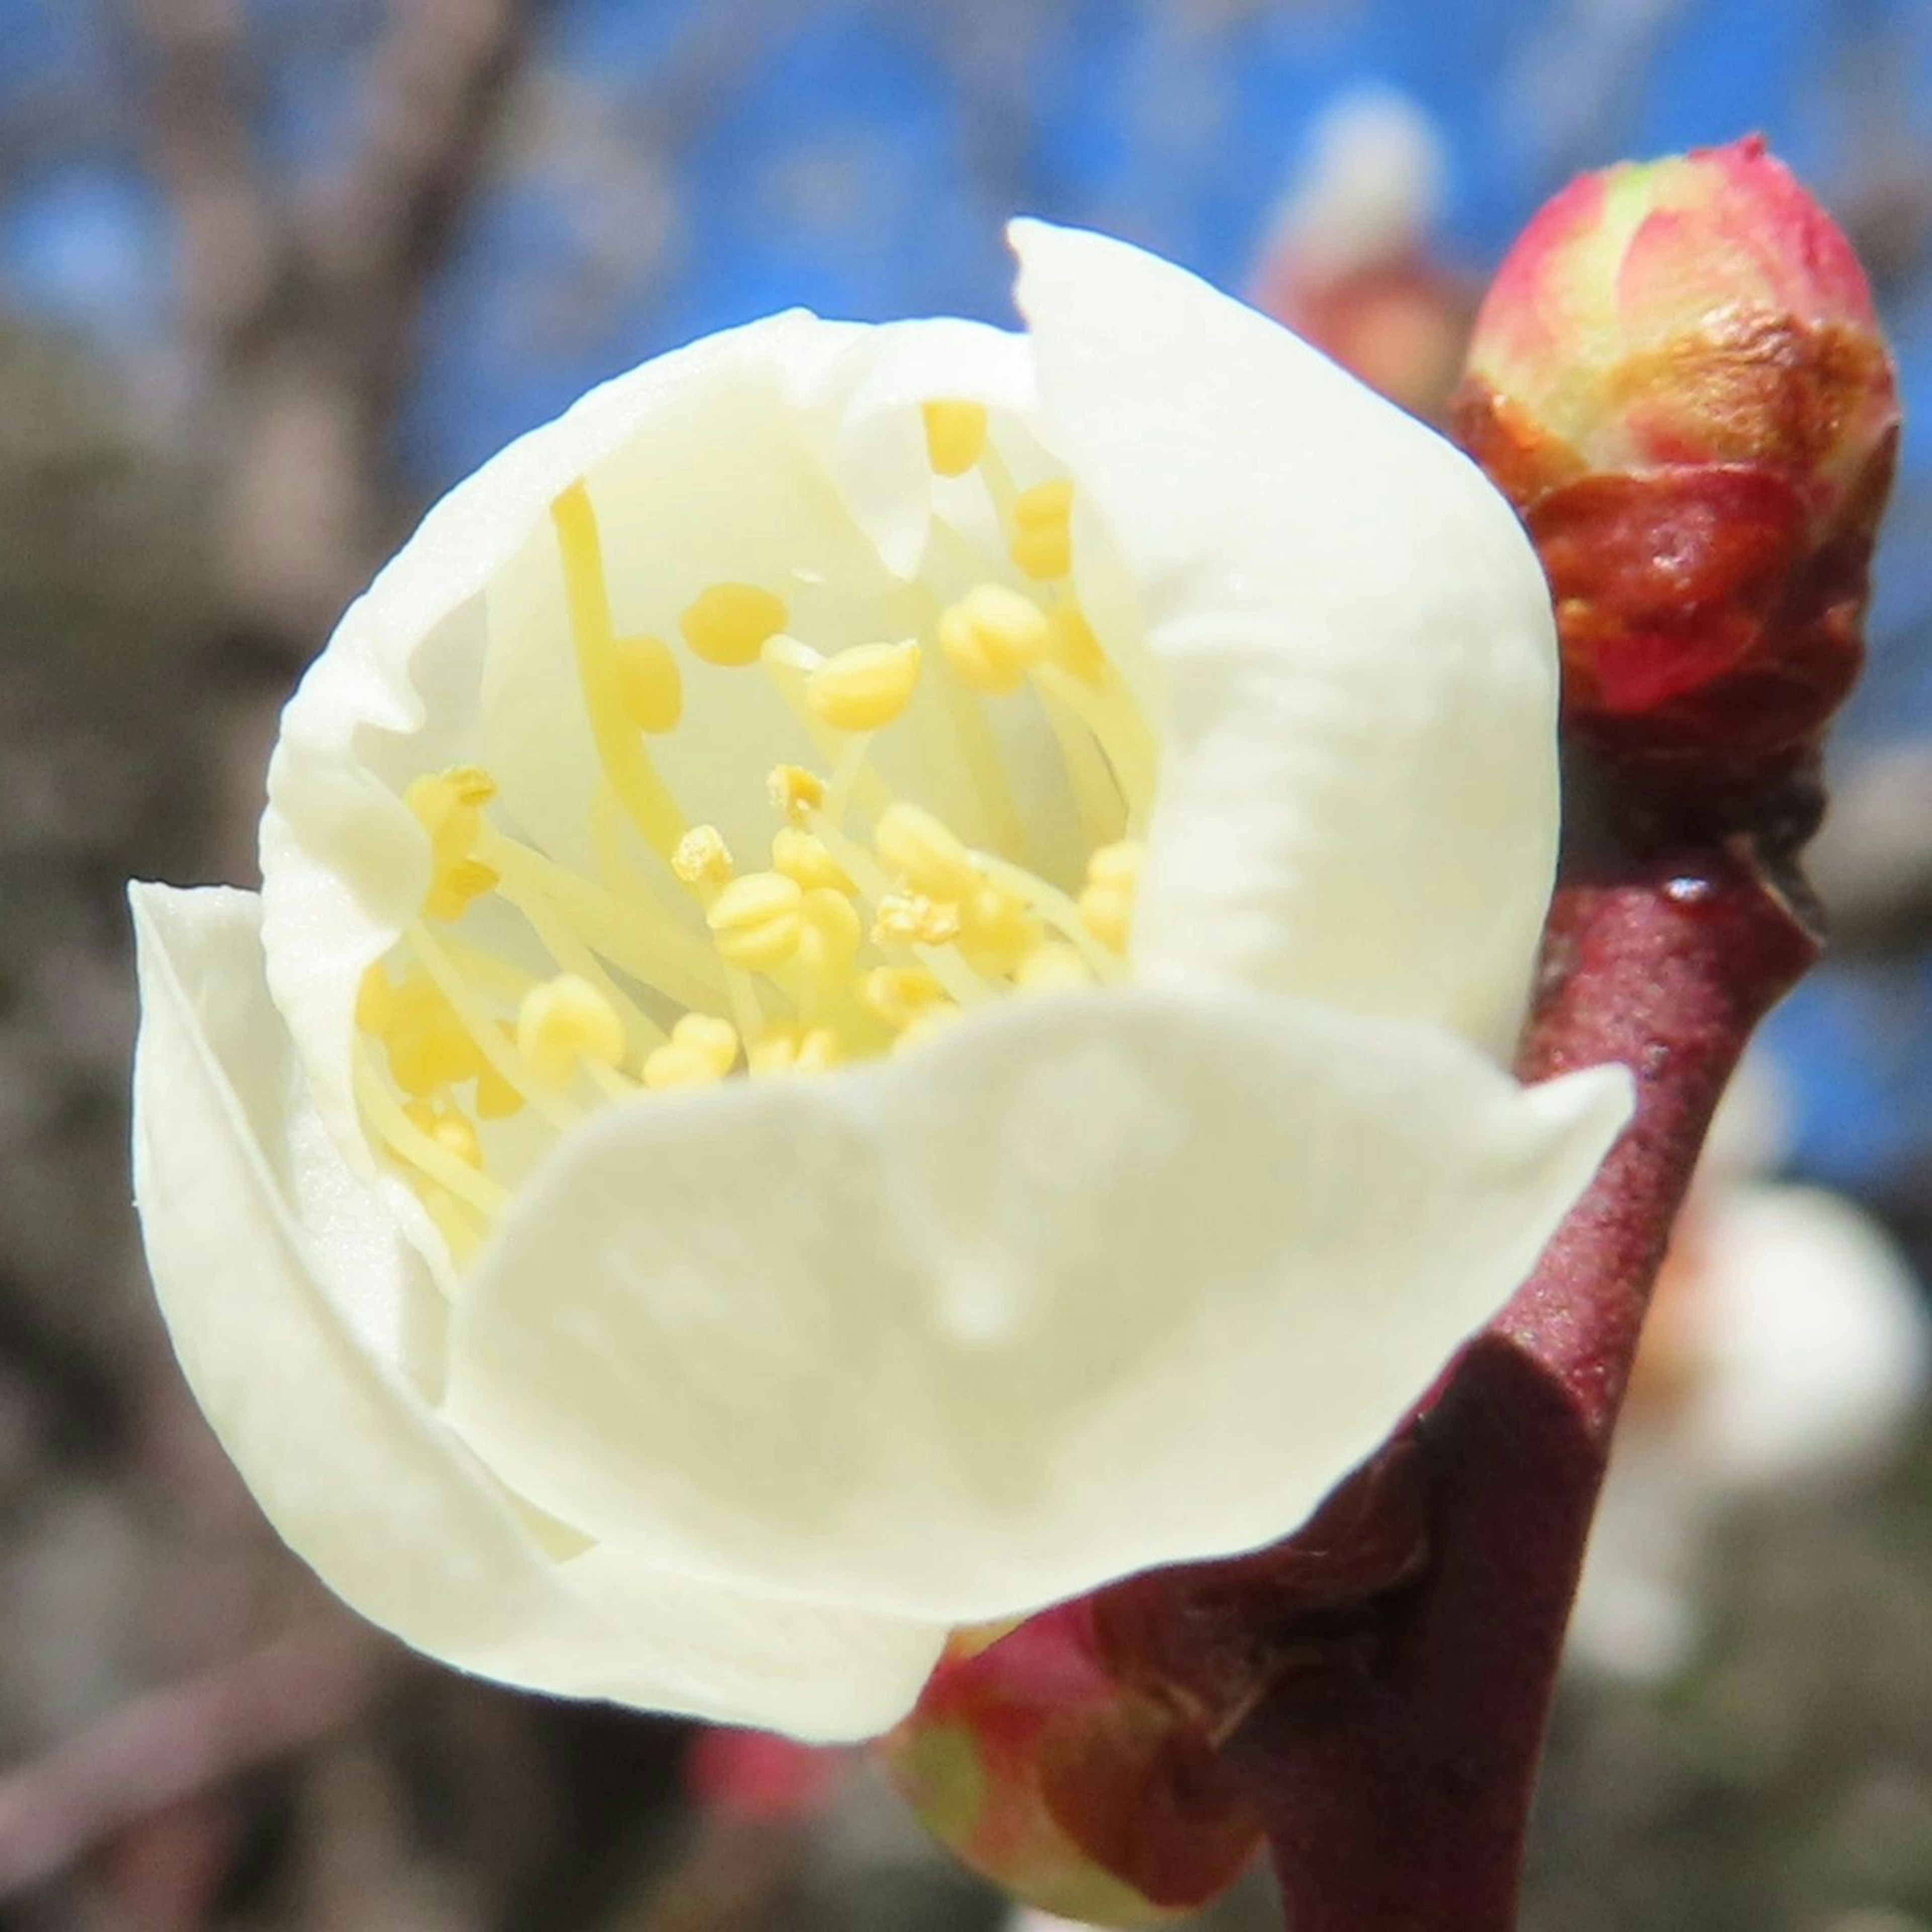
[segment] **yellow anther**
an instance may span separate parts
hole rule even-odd
[[[1045,654],[1050,642],[1048,619],[1030,598],[1005,586],[989,583],[978,586],[942,614],[938,630],[940,646],[952,670],[973,688],[989,694],[1007,693],[1019,688],[1029,668]]]
[[[977,971],[996,978],[1011,974],[1040,946],[1044,933],[1041,922],[1019,896],[1005,886],[985,882],[961,903],[962,929],[959,944],[967,962]]]
[[[772,807],[794,824],[799,824],[824,804],[826,792],[824,782],[812,772],[796,765],[782,764],[773,768],[767,778],[767,793]]]
[[[785,629],[789,616],[784,601],[768,590],[746,584],[721,583],[708,586],[686,610],[680,620],[680,631],[694,653],[704,662],[722,667],[742,667],[755,662],[767,640]]]
[[[454,1107],[436,1108],[423,1099],[407,1102],[404,1109],[405,1117],[423,1133],[436,1142],[470,1167],[480,1170],[484,1164],[484,1150],[477,1130],[465,1114]]]
[[[669,1041],[653,1050],[646,1058],[643,1069],[644,1084],[652,1091],[663,1091],[713,1084],[722,1080],[736,1064],[740,1049],[740,1036],[730,1022],[714,1016],[694,1012],[685,1015],[674,1025]]]
[[[732,879],[734,868],[731,854],[717,827],[707,824],[694,826],[682,836],[674,851],[671,861],[673,872],[682,883],[694,888],[707,886],[722,886]]]
[[[500,875],[494,868],[474,858],[464,858],[437,871],[422,909],[428,916],[447,922],[460,919],[473,901],[494,891],[500,882]]]
[[[533,986],[523,997],[517,1023],[517,1048],[536,1078],[554,1086],[567,1084],[583,1060],[612,1067],[620,1065],[624,1056],[626,1039],[622,1022],[607,997],[586,980],[568,973]]]
[[[494,779],[480,767],[464,766],[418,777],[406,788],[403,800],[430,838],[433,875],[423,909],[430,916],[449,921],[460,917],[472,901],[494,890],[500,880],[496,870],[470,856],[482,824],[482,809],[497,794]]]
[[[1104,680],[1108,660],[1079,603],[1070,599],[1057,606],[1048,615],[1048,657],[1055,665],[1090,687],[1098,687]]]
[[[963,475],[978,461],[986,445],[988,428],[988,413],[986,406],[970,400],[931,400],[922,406],[930,465],[937,474],[950,477]]]
[[[381,1035],[392,1078],[405,1094],[419,1097],[474,1076],[482,1064],[480,1049],[445,996],[427,976],[418,974],[394,988]]]
[[[825,889],[850,895],[856,890],[854,883],[832,858],[821,838],[799,827],[787,824],[775,835],[771,845],[773,868],[795,880],[804,890]]]
[[[798,950],[802,930],[802,892],[797,881],[775,871],[743,874],[726,886],[710,906],[706,917],[720,956],[728,964],[754,971],[770,970],[788,962]]]
[[[1048,941],[1036,946],[1022,960],[1012,974],[1015,985],[1022,991],[1040,992],[1089,987],[1095,982],[1092,969],[1076,947],[1063,941]]]
[[[824,992],[836,986],[848,974],[864,937],[860,916],[849,898],[832,888],[815,888],[805,893],[801,906],[798,955],[800,963],[813,986]]]
[[[626,711],[634,724],[646,734],[662,734],[672,731],[680,722],[682,708],[682,680],[678,664],[668,644],[656,636],[640,635],[619,640],[615,646],[616,669]]]
[[[903,1031],[922,1013],[945,1000],[944,992],[937,978],[925,968],[916,967],[880,967],[866,974],[859,988],[862,1001],[876,1017],[896,1031]]]
[[[507,1119],[520,1112],[526,1103],[524,1094],[485,1060],[476,1081],[475,1106],[478,1118],[486,1121]],[[506,1022],[499,1022],[501,1033],[512,1046],[515,1044],[515,1028]]]
[[[747,1053],[749,1071],[755,1076],[825,1071],[840,1063],[844,1055],[836,1034],[825,1028],[801,1028],[786,1023],[768,1028]]]
[[[355,1010],[355,1024],[361,1031],[380,1036],[386,1029],[393,1010],[394,992],[383,965],[379,962],[369,966],[359,983]]]
[[[1070,523],[1073,494],[1072,482],[1064,478],[1042,484],[1021,494],[1014,505],[1015,526],[1010,548],[1013,560],[1027,575],[1039,581],[1065,577],[1071,569],[1072,548]]]
[[[1143,856],[1143,848],[1136,841],[1124,841],[1096,849],[1088,860],[1086,886],[1079,896],[1078,907],[1083,923],[1097,940],[1115,952],[1125,952]]]
[[[806,700],[814,714],[825,724],[842,732],[867,732],[880,729],[902,716],[910,702],[920,674],[921,653],[917,643],[910,640],[861,645],[838,652],[817,666],[807,676]]]
[[[967,847],[938,818],[916,806],[896,801],[880,816],[874,836],[875,847],[886,870],[916,892],[934,900],[961,900],[973,893],[981,882]]]
[[[936,946],[948,944],[958,936],[961,923],[958,905],[949,902],[938,902],[922,894],[894,892],[880,898],[872,935],[876,944]]]

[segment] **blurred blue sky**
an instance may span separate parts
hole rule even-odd
[[[941,312],[1010,320],[1002,225],[1018,211],[1111,229],[1238,288],[1317,118],[1342,94],[1372,84],[1400,89],[1436,122],[1448,155],[1443,252],[1480,273],[1540,200],[1577,169],[1760,130],[1840,209],[1932,188],[1932,0],[561,0],[551,13],[503,164],[430,308],[428,354],[400,432],[410,472],[430,495],[600,377],[695,334],[795,302],[861,319]],[[140,152],[118,0],[0,0],[0,300],[136,359],[166,335],[177,298],[168,211]],[[1873,1184],[1932,1144],[1932,990],[1922,970],[1822,980],[1782,1016],[1774,1034],[1800,1076],[1800,1156],[1812,1168]],[[376,0],[248,0],[262,78],[260,137],[287,178],[321,182],[354,138],[362,75],[382,14]],[[1849,727],[1854,742],[1932,729],[1932,435],[1909,431],[1904,496],[1882,572],[1874,672]],[[1922,229],[1916,256],[1882,286],[1915,417],[1932,400],[1932,274]]]

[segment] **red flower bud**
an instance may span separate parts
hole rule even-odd
[[[1154,1924],[1205,1905],[1238,1878],[1261,1846],[1262,1829],[1220,1762],[1199,1713],[1160,1689],[1118,1682],[1102,1660],[1089,1599],[1045,1612],[990,1643],[963,1635],[948,1649],[914,1714],[875,1747],[890,1775],[929,1829],[962,1860],[1019,1898],[1053,1913],[1095,1924],[1125,1927]]]
[[[1844,234],[1756,137],[1730,146],[1582,177],[1540,211],[1506,260],[1480,313],[1454,421],[1459,436],[1524,514],[1551,579],[1564,655],[1566,722],[1612,760],[1724,787],[1757,786],[1803,764],[1860,667],[1870,554],[1896,459],[1899,416],[1894,375],[1862,270]]]

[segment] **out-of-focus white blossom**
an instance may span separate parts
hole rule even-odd
[[[860,327],[791,314],[701,341],[602,388],[457,489],[350,613],[288,709],[270,774],[261,894],[137,890],[144,1021],[136,1072],[136,1182],[154,1276],[184,1369],[228,1449],[281,1534],[352,1605],[428,1652],[509,1682],[835,1738],[880,1730],[909,1708],[952,1625],[1017,1616],[1147,1565],[1247,1550],[1293,1528],[1523,1276],[1625,1117],[1628,1083],[1604,1070],[1524,1091],[1508,1075],[1554,862],[1556,658],[1542,576],[1508,508],[1469,464],[1280,329],[1166,263],[1096,236],[1021,225],[1022,336],[952,321]]]
[[[1570,1656],[1588,1669],[1636,1680],[1666,1679],[1690,1662],[1701,1633],[1699,1608],[1709,1540],[1728,1508],[1753,1494],[1845,1482],[1870,1470],[1897,1442],[1927,1389],[1932,1340],[1922,1288],[1890,1236],[1855,1203],[1822,1188],[1760,1179],[1782,1157],[1784,1120],[1772,1062],[1748,1060],[1720,1112],[1660,1284],[1597,1520],[1572,1623]]]

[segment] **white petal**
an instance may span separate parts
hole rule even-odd
[[[1252,1548],[1295,1527],[1522,1278],[1627,1115],[1628,1078],[1604,1069],[1527,1091],[1442,1032],[1339,1016],[1301,1003],[1205,988],[1185,998],[1140,989],[1012,1002],[898,1060],[826,1079],[755,1083],[614,1108],[568,1142],[518,1202],[454,1314],[448,1415],[508,1481],[568,1520],[718,1579],[957,1622],[1022,1612],[1149,1564]]]
[[[188,1378],[228,1451],[279,1533],[352,1606],[417,1648],[468,1670],[530,1688],[772,1726],[818,1738],[864,1736],[889,1725],[910,1706],[938,1652],[942,1634],[908,1623],[811,1610],[667,1576],[626,1552],[549,1527],[501,1489],[370,1347],[342,1304],[382,1285],[418,1296],[428,1291],[409,1248],[344,1167],[316,1119],[263,981],[256,902],[247,895],[136,889],[143,1017],[136,1062],[135,1178],[146,1240],[160,1303]]]
[[[1156,257],[1095,235],[1016,223],[1020,297],[1038,362],[1045,430],[1108,528],[1132,574],[1158,684],[1164,755],[1161,794],[1136,920],[1136,961],[1150,976],[1208,971],[1376,1016],[1446,1023],[1502,1058],[1514,1048],[1552,878],[1558,820],[1554,734],[1557,659],[1546,590],[1534,554],[1504,501],[1461,454],[1274,323]]]

